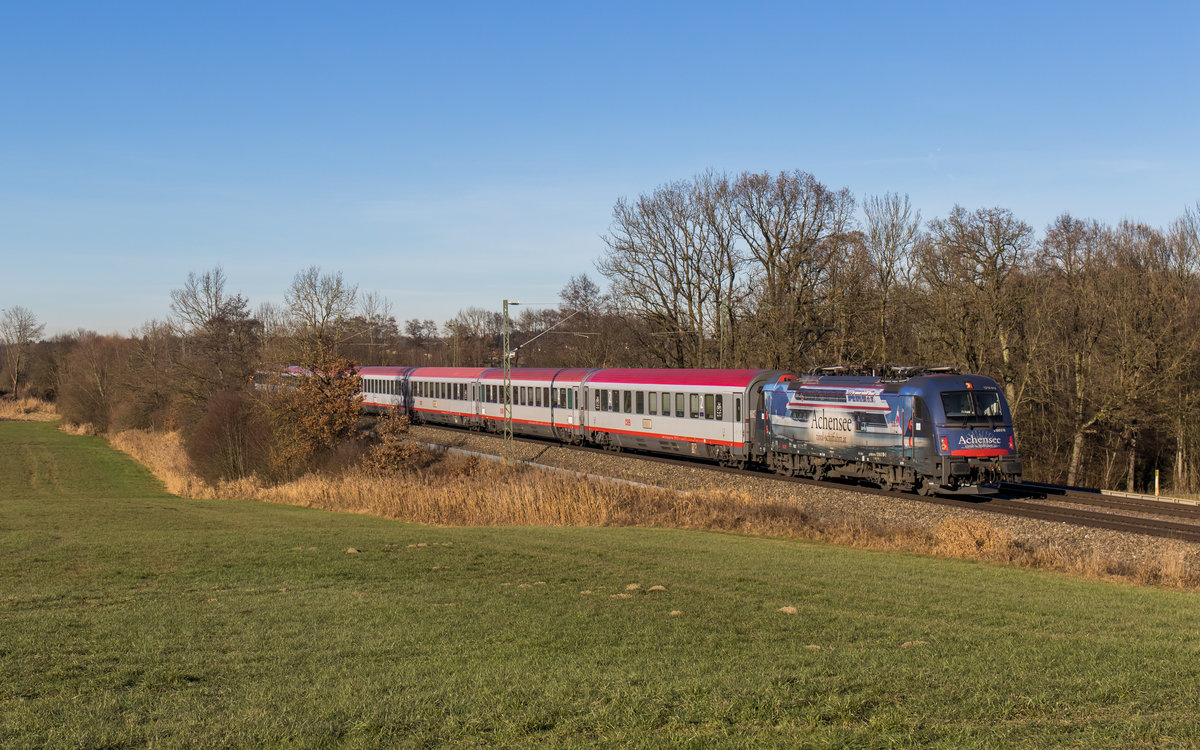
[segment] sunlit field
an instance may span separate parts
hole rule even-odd
[[[443,527],[277,504],[178,498],[101,438],[66,435],[51,424],[2,422],[0,434],[0,745],[7,746],[344,746],[501,745],[765,746],[1116,747],[1195,746],[1200,740],[1193,709],[1200,700],[1200,600],[1190,593],[1083,580],[980,563],[717,532],[637,528]]]

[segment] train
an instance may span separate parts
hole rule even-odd
[[[983,375],[958,373],[948,368],[892,368],[866,372],[829,368],[802,375],[781,370],[748,369],[511,368],[510,373],[512,433],[613,449],[688,456],[740,468],[755,466],[791,476],[852,478],[882,487],[925,494],[973,491],[988,483],[1020,481],[1022,466],[1007,400],[997,382]],[[415,422],[501,432],[504,428],[504,371],[493,367],[400,367],[360,366],[363,409],[368,413],[399,412]]]

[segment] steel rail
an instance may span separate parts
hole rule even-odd
[[[961,497],[938,495],[923,496],[916,493],[870,487],[855,483],[784,476],[758,468],[740,469],[689,458],[647,453],[626,449],[617,451],[593,446],[572,445],[549,438],[518,436],[515,441],[563,447],[575,451],[592,452],[604,455],[622,454],[639,460],[683,466],[721,473],[769,479],[817,487],[842,489],[862,494],[903,498],[930,504],[1064,524],[1200,543],[1200,523],[1194,524],[1053,505],[1042,505],[1001,495],[972,495]],[[1070,488],[1056,488],[1065,502],[1116,509],[1133,510],[1119,506],[1119,500],[1107,501],[1104,496]],[[1175,506],[1161,503],[1166,509],[1147,510],[1143,507],[1136,508],[1138,512],[1196,518],[1200,517],[1167,512]],[[420,425],[454,432],[466,432],[469,428],[424,423]],[[1030,485],[1039,489],[1034,495],[1039,495],[1050,486]],[[1009,485],[1014,489],[1026,485]]]

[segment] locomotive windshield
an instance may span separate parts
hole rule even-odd
[[[1000,423],[1003,419],[1002,411],[998,393],[994,392],[968,390],[964,391],[943,392],[941,396],[944,412],[948,422],[971,422]]]

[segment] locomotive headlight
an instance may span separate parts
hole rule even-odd
[[[1008,440],[1009,451],[1015,452],[1015,436],[1010,433]]]

